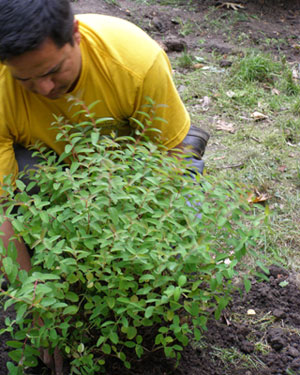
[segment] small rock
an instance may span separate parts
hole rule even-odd
[[[160,32],[164,32],[166,29],[165,25],[162,23],[158,17],[154,17],[152,21],[155,28]]]
[[[294,358],[300,358],[300,353],[297,349],[293,347],[289,347],[288,352],[289,355]]]
[[[187,86],[183,85],[181,85],[178,87],[178,91],[181,95],[187,88]]]
[[[179,19],[175,19],[173,18],[172,17],[171,22],[176,25],[180,24],[181,23],[177,20]]]
[[[232,61],[225,60],[221,60],[219,64],[221,68],[222,67],[231,67],[232,65]]]
[[[240,349],[243,353],[248,354],[253,353],[254,349],[254,344],[246,340],[242,341],[240,345]]]
[[[0,287],[3,291],[7,291],[8,289],[8,284],[6,280],[4,279],[0,279]]]
[[[183,51],[187,48],[187,44],[182,40],[178,40],[170,39],[169,40],[165,40],[164,43],[168,49],[168,51],[182,52]]]
[[[284,319],[286,317],[286,313],[283,311],[279,309],[275,309],[273,312],[273,316],[278,319]]]
[[[131,13],[129,9],[125,9],[125,13],[126,15],[131,17],[132,14]]]
[[[231,44],[223,42],[211,41],[209,41],[200,46],[203,47],[210,52],[215,51],[223,55],[227,55],[232,54],[235,52],[235,46]]]
[[[267,340],[270,345],[274,350],[279,351],[286,345],[286,341],[284,337],[284,333],[282,329],[278,328],[270,328],[267,335]]]
[[[296,371],[300,371],[300,358],[295,358],[292,362],[290,366],[292,370]]]
[[[269,269],[270,275],[274,277],[275,278],[279,278],[281,276],[288,276],[288,271],[287,271],[283,268],[275,265],[271,265]]]

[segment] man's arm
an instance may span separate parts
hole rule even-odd
[[[9,136],[5,130],[4,124],[1,129],[0,138],[0,183],[3,184],[3,176],[8,175],[12,175],[14,179],[18,170],[13,147],[13,140]],[[14,239],[13,241],[16,247],[17,253],[17,260],[20,265],[20,268],[29,271],[31,267],[30,257],[28,253],[27,249],[23,241]],[[1,238],[6,249],[10,241],[10,238],[14,235],[14,231],[11,223],[6,219],[0,227],[0,231],[4,233],[3,235],[0,235]],[[1,193],[1,185],[0,188],[0,195]]]
[[[155,60],[143,79],[143,83],[140,87],[137,94],[135,111],[132,115],[133,118],[148,126],[150,130],[146,131],[147,136],[152,140],[156,142],[161,143],[168,149],[172,149],[181,144],[188,132],[190,127],[190,117],[178,93],[173,80],[171,66],[166,54],[161,50],[156,56]],[[151,129],[156,129],[160,132],[151,131]],[[130,124],[135,127],[134,120]]]
[[[31,263],[29,254],[25,245],[23,241],[21,240],[19,241],[15,239],[13,241],[15,245],[17,252],[17,261],[19,264],[21,269],[28,271],[31,269]],[[0,227],[0,231],[4,233],[1,237],[2,240],[5,248],[7,248],[10,241],[11,241],[10,238],[14,235],[14,231],[11,223],[7,220],[5,220],[5,221]],[[0,263],[2,266],[2,261],[0,258]]]

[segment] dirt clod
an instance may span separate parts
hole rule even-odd
[[[286,340],[284,336],[284,332],[282,329],[278,328],[272,328],[268,331],[268,335],[267,338],[268,342],[274,350],[279,351],[286,345]]]

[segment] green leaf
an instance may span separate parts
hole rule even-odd
[[[127,336],[129,340],[131,340],[135,337],[137,333],[137,329],[134,327],[131,326],[127,328]]]
[[[10,283],[14,283],[16,280],[19,270],[18,266],[15,264],[12,265],[11,273],[8,275],[7,275],[10,282]]]
[[[11,258],[9,257],[7,257],[2,260],[2,261],[5,273],[9,276],[12,272],[13,268],[13,262]]]
[[[140,345],[136,345],[135,350],[138,358],[141,358],[144,352],[143,347]]]
[[[57,329],[52,328],[50,331],[50,332],[49,336],[53,343],[54,341],[55,343],[55,339],[56,341],[58,337],[56,330]]]
[[[103,336],[100,336],[97,341],[96,345],[98,348],[101,344],[102,346],[102,343],[107,339]]]
[[[106,297],[106,302],[111,310],[112,309],[113,309],[115,305],[115,298],[111,297]]]
[[[181,287],[185,285],[187,281],[187,279],[185,275],[181,275],[178,280],[178,286]]]
[[[172,310],[168,310],[167,312],[167,316],[166,314],[168,321],[172,321],[174,317],[174,311]]]
[[[173,358],[174,356],[174,351],[172,347],[164,347],[164,352],[167,358]]]
[[[126,341],[125,344],[126,347],[130,348],[134,348],[136,345],[136,343],[132,341]]]
[[[181,293],[181,289],[180,287],[176,287],[174,291],[174,301],[178,302],[177,301],[179,300]]]
[[[7,345],[14,348],[22,348],[24,344],[23,342],[17,341],[6,341],[6,345]]]
[[[25,303],[20,306],[18,306],[17,310],[16,321],[19,322],[20,322],[20,321],[23,317],[25,313],[26,312],[28,307]]]
[[[285,280],[281,282],[280,281],[279,286],[283,288],[287,286],[289,283],[289,282]]]
[[[200,340],[202,336],[200,330],[198,328],[194,328],[194,338],[198,341]]]
[[[127,361],[126,362],[125,360],[124,365],[127,369],[130,369],[131,368],[131,364]]]
[[[18,363],[22,359],[23,355],[23,348],[21,349],[22,348],[18,349],[17,349],[9,352],[8,354],[11,359]]]
[[[22,369],[16,366],[11,362],[7,362],[7,364],[6,365],[9,371],[9,375],[23,375],[23,373]]]
[[[73,147],[73,145],[69,144],[68,143],[65,147],[65,153],[68,154],[72,151]]]
[[[79,297],[76,293],[72,292],[68,291],[70,292],[68,292],[65,294],[65,298],[73,302],[77,302],[79,301]]]
[[[105,343],[105,344],[102,345],[102,349],[103,353],[107,354],[108,356],[111,352],[111,347],[110,345]]]
[[[77,313],[79,308],[79,306],[71,305],[73,306],[70,306],[66,307],[63,311],[63,315],[73,315]]]
[[[32,274],[32,278],[35,280],[45,281],[48,280],[59,280],[60,278],[60,276],[54,274],[46,273],[37,272],[33,272]]]
[[[137,344],[141,344],[143,340],[143,337],[141,335],[137,335],[136,338],[136,342]]]
[[[191,307],[190,311],[191,315],[196,316],[198,316],[199,312],[199,304],[197,302],[193,302],[191,306]]]
[[[145,311],[145,316],[146,318],[150,318],[152,315],[155,308],[154,306],[149,306]]]
[[[93,132],[91,135],[91,141],[93,145],[97,145],[99,138],[99,132]]]
[[[256,263],[266,275],[270,275],[268,274],[270,273],[268,268],[260,261],[258,260]]]
[[[251,283],[249,279],[245,276],[244,277],[244,283],[245,291],[248,293],[250,291],[251,287]]]
[[[112,343],[117,344],[118,344],[119,340],[118,334],[115,332],[111,331],[109,335],[109,337]]]
[[[16,187],[21,191],[24,191],[26,187],[26,185],[20,180],[16,180],[15,183],[16,183]]]

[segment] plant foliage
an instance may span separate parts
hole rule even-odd
[[[64,152],[58,159],[53,152],[40,147],[38,153],[43,159],[37,171],[30,171],[33,181],[27,186],[20,180],[16,181],[17,193],[7,186],[6,215],[12,222],[17,238],[22,237],[29,248],[34,250],[31,273],[17,270],[16,251],[12,242],[7,250],[1,247],[3,259],[2,271],[7,275],[10,285],[7,292],[1,291],[6,296],[5,309],[14,304],[16,311],[15,320],[6,319],[7,328],[3,332],[9,331],[13,339],[7,343],[14,349],[9,353],[12,360],[8,365],[10,374],[22,374],[25,367],[36,365],[40,346],[52,350],[57,346],[70,363],[70,374],[98,374],[104,370],[106,358],[117,357],[129,369],[131,362],[140,357],[147,351],[162,349],[167,357],[180,357],[180,352],[192,336],[198,341],[212,311],[217,319],[228,302],[237,265],[258,236],[261,217],[253,216],[243,189],[233,183],[196,175],[192,178],[187,171],[188,162],[171,156],[161,147],[150,142],[144,134],[146,128],[151,126],[151,118],[146,119],[147,127],[139,126],[135,137],[102,136],[99,125],[104,119],[95,120],[87,111],[85,122],[73,125],[60,118],[56,119],[59,130],[58,140],[66,143]],[[39,193],[31,195],[30,191],[35,186],[39,186]],[[152,333],[152,341],[145,338],[145,332]],[[42,319],[43,326],[36,324],[38,317]],[[249,282],[245,279],[245,287],[249,288]]]

